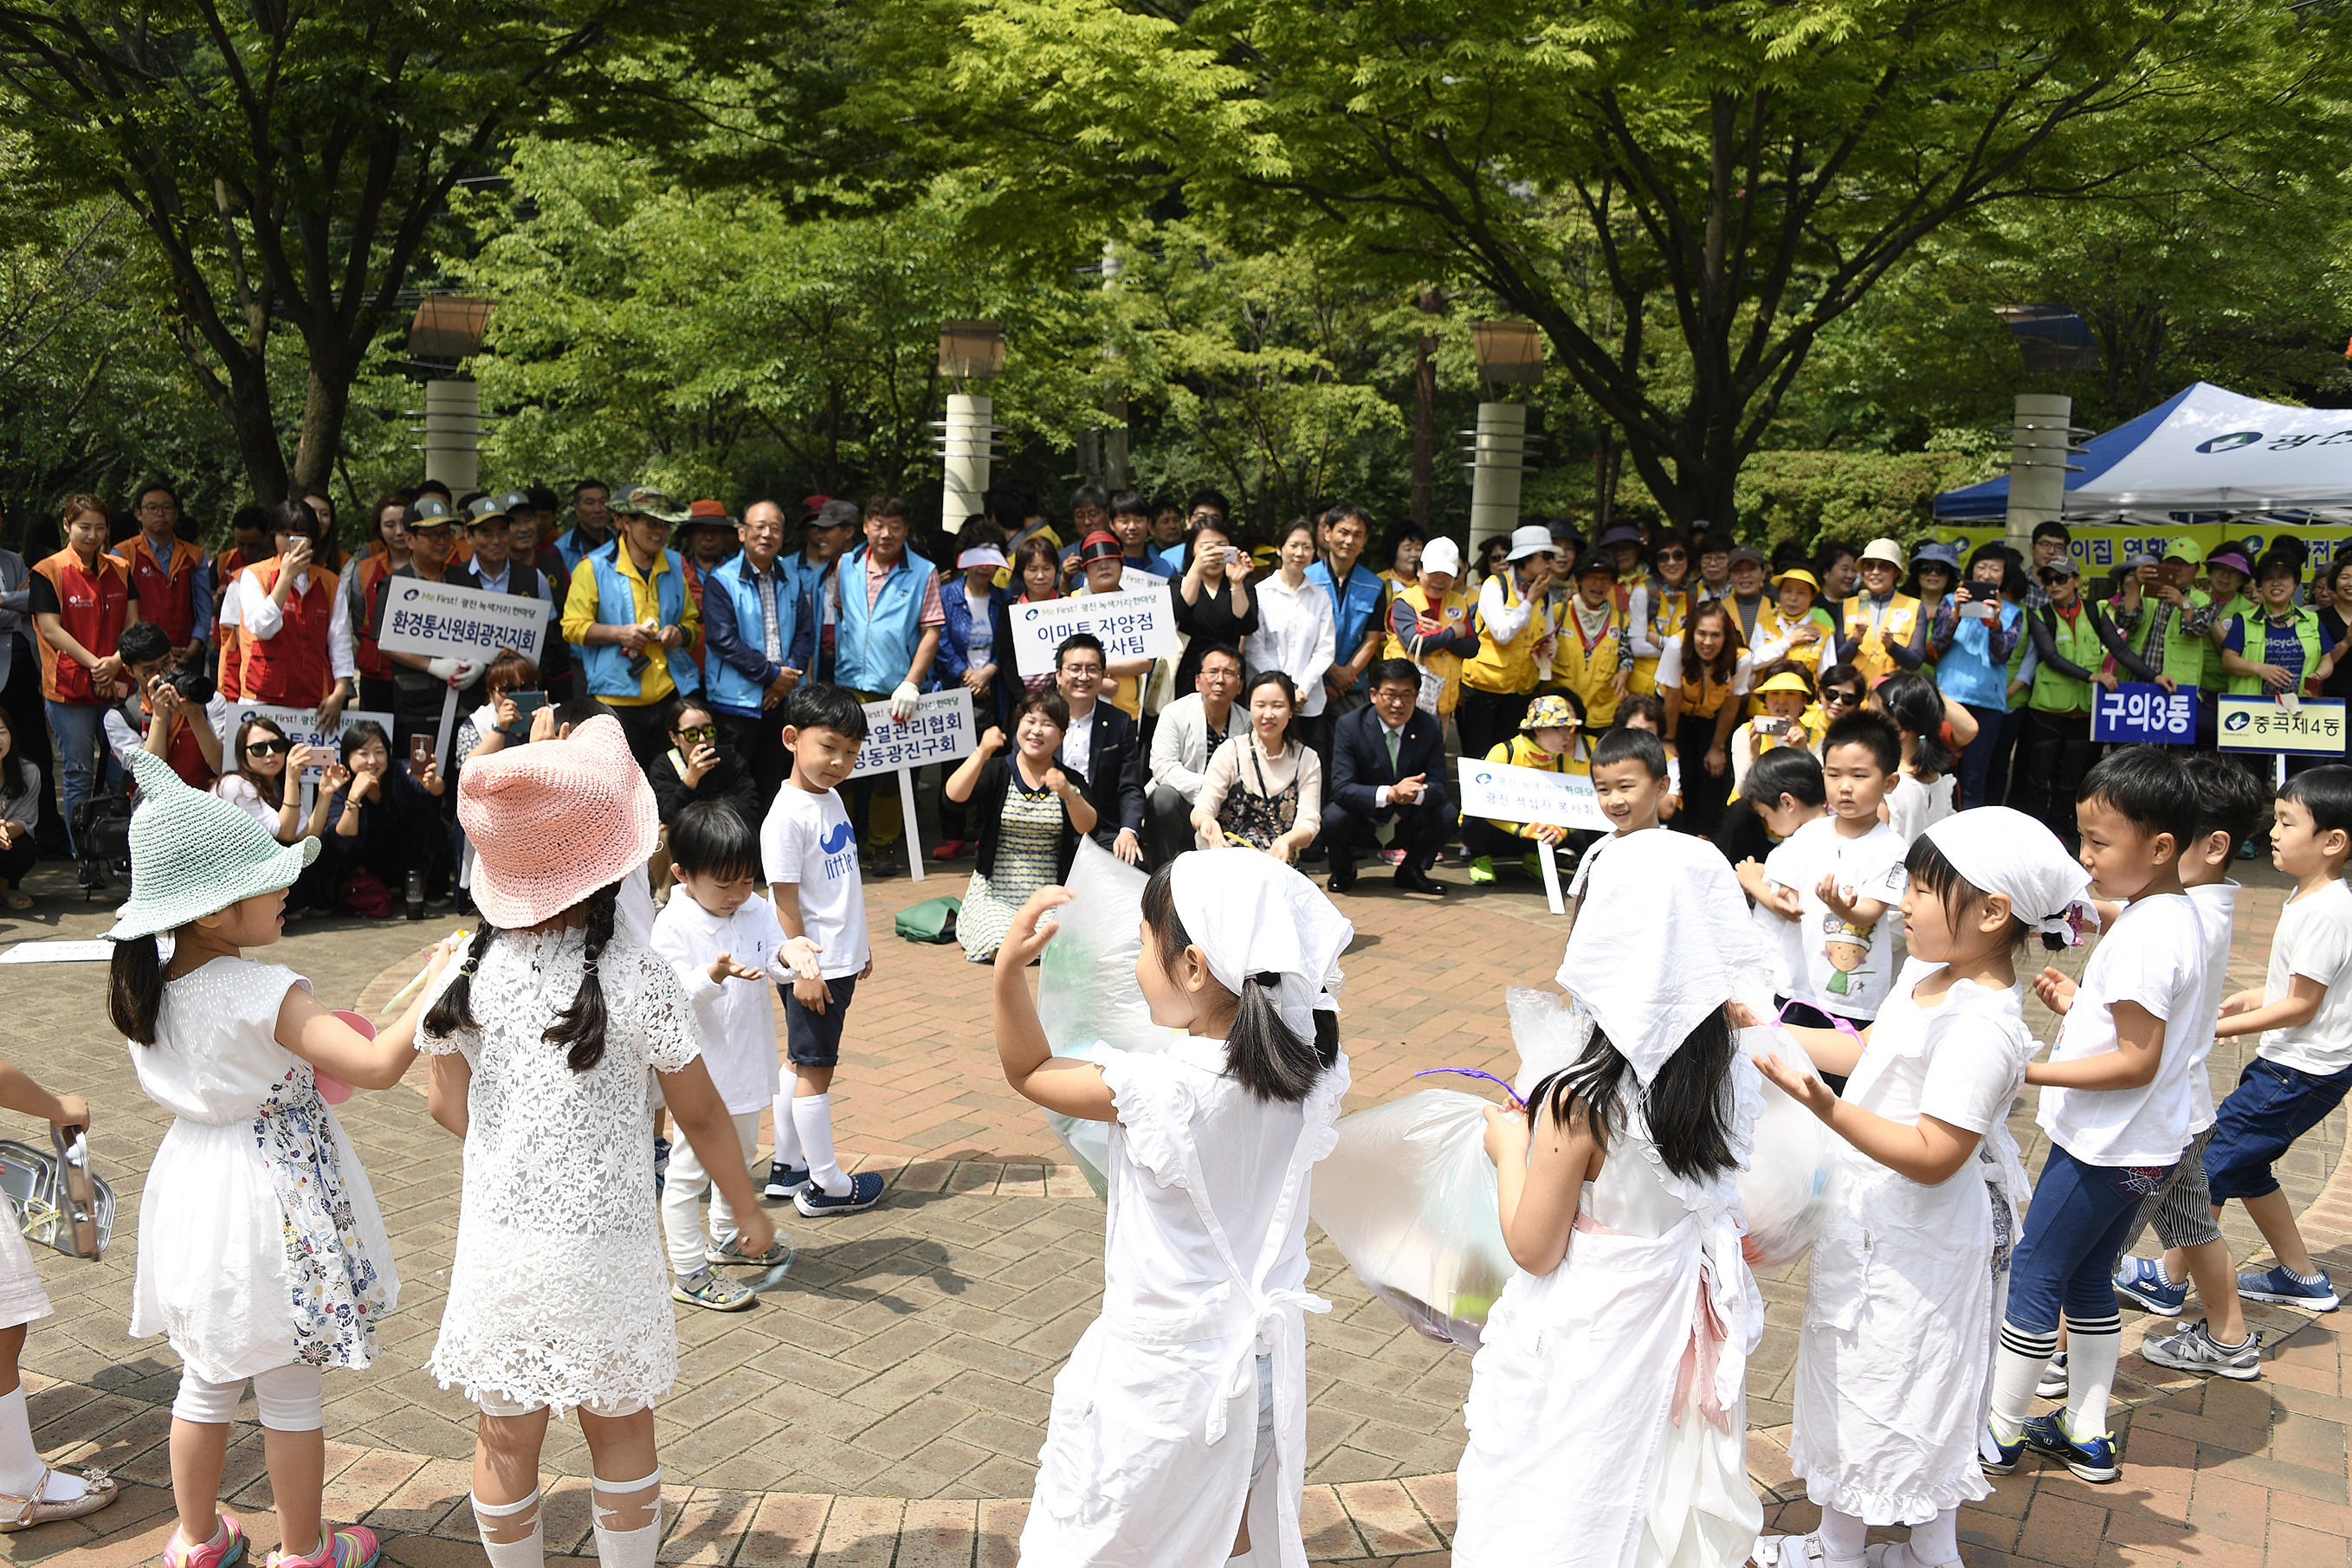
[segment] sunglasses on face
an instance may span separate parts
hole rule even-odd
[[[248,756],[265,756],[284,754],[290,750],[290,743],[284,739],[265,739],[249,740],[246,748]]]
[[[1861,699],[1859,694],[1832,688],[1822,693],[1822,701],[1826,706],[1850,706],[1859,703]]]
[[[678,729],[676,733],[681,739],[690,742],[701,742],[713,740],[718,733],[714,724]]]
[[[1687,559],[1685,552],[1678,549],[1659,551],[1654,559],[1661,564],[1685,562]]]

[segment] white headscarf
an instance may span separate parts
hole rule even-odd
[[[1303,1039],[1313,1040],[1316,1010],[1339,1011],[1336,992],[1342,977],[1337,961],[1353,938],[1353,926],[1302,874],[1261,851],[1235,846],[1189,852],[1171,862],[1171,889],[1176,912],[1192,945],[1200,946],[1216,980],[1238,996],[1252,978],[1271,981],[1277,992],[1277,1009],[1284,1022]]]
[[[2096,912],[2088,896],[2090,874],[2041,821],[2006,807],[1983,807],[1956,813],[1927,829],[1925,835],[1969,883],[1981,892],[2007,896],[2014,915],[2035,933],[2065,936],[2070,946],[2080,942],[2083,929],[2097,925]]]
[[[1575,882],[1583,897],[1556,980],[1588,1009],[1645,1087],[1698,1025],[1732,998],[1741,974],[1771,963],[1730,865],[1712,844],[1693,836],[1664,830],[1647,830],[1604,841],[1588,852]]]

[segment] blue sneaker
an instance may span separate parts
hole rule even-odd
[[[2004,1444],[1999,1441],[1989,1424],[1979,1435],[1979,1463],[1984,1473],[1995,1476],[2007,1476],[2015,1472],[2026,1445],[2022,1436],[2015,1443]]]
[[[883,1195],[884,1180],[880,1173],[867,1172],[850,1176],[851,1192],[839,1197],[830,1195],[812,1181],[794,1195],[793,1201],[799,1212],[805,1217],[814,1218],[860,1212],[875,1206]]]
[[[2127,1256],[2111,1281],[2116,1292],[2152,1313],[2170,1318],[2181,1316],[2185,1306],[2187,1282],[2172,1283],[2166,1281],[2160,1261]]]
[[[807,1166],[789,1166],[783,1161],[772,1159],[771,1168],[764,1185],[764,1197],[772,1199],[787,1198],[807,1186],[810,1174]]]
[[[2120,1470],[2112,1432],[2085,1440],[2077,1440],[2065,1432],[2063,1412],[2029,1419],[2022,1429],[2021,1441],[2025,1446],[2065,1464],[2074,1476],[2089,1483],[2107,1483],[2118,1479]]]
[[[2242,1273],[2238,1280],[2239,1293],[2242,1298],[2275,1304],[2289,1305],[2317,1312],[2334,1312],[2341,1303],[2324,1269],[2320,1271],[2316,1282],[2305,1282],[2282,1264],[2260,1274]]]

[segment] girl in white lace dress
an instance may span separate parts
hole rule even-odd
[[[1851,1074],[1842,1095],[1771,1061],[1759,1065],[1837,1133],[1833,1207],[1811,1254],[1794,1389],[1790,1466],[1823,1514],[1814,1533],[1764,1541],[1759,1562],[1832,1568],[1937,1568],[1958,1563],[1957,1509],[1990,1494],[1978,1458],[2016,1219],[2027,1193],[2023,1166],[2005,1121],[2038,1046],[2027,1030],[2013,952],[2031,932],[2063,946],[2073,912],[2087,895],[2088,875],[2040,821],[2005,807],[1959,812],[1928,828],[1910,850],[1902,914],[1911,955],[1862,1044],[1827,1030],[1799,1030],[1821,1071]],[[1907,1542],[1864,1547],[1870,1526],[1910,1525]]]
[[[1068,892],[1042,888],[1017,913],[995,959],[995,1011],[1001,1063],[1013,1088],[1050,1112],[1109,1124],[1103,1309],[1057,1375],[1021,1560],[1033,1565],[1233,1564],[1307,1568],[1299,1518],[1306,1451],[1305,1312],[1330,1309],[1305,1290],[1309,1173],[1335,1145],[1334,1124],[1349,1081],[1332,994],[1353,926],[1297,871],[1260,852],[1234,848],[1189,852],[1157,873],[1144,890],[1137,977],[1155,1024],[1185,1030],[1162,1054],[1098,1048],[1090,1060],[1051,1057],[1024,974],[1052,936],[1037,921]]]
[[[323,1451],[321,1367],[368,1368],[376,1355],[375,1325],[398,1299],[392,1251],[365,1174],[319,1084],[390,1089],[413,1062],[421,1001],[371,1040],[323,1008],[291,969],[245,960],[240,950],[278,941],[288,889],[320,851],[316,838],[287,845],[232,802],[188,788],[160,758],[131,753],[141,797],[129,832],[134,889],[113,927],[110,1014],[125,1034],[142,1090],[175,1116],[155,1155],[142,1191],[131,1336],[165,1334],[185,1364],[173,1411],[170,1456],[180,1526],[163,1549],[167,1568],[226,1568],[246,1550],[238,1521],[216,1511],[231,1419],[248,1377],[255,1387],[281,1541],[274,1568],[362,1568],[378,1555],[373,1531],[320,1523]],[[167,931],[174,940],[167,965],[155,938]]]
[[[1457,1472],[1459,1528],[1452,1547],[1456,1568],[1737,1568],[1747,1562],[1763,1519],[1745,1469],[1744,1366],[1762,1328],[1762,1304],[1739,1245],[1745,1228],[1733,1176],[1750,1149],[1762,1081],[1737,1045],[1727,1005],[1740,974],[1769,961],[1729,866],[1706,841],[1664,831],[1604,841],[1580,872],[1586,892],[1558,976],[1591,1031],[1581,1057],[1533,1087],[1525,1114],[1490,1109],[1486,1147],[1497,1163],[1501,1230],[1521,1270],[1507,1282],[1486,1326],[1465,1411],[1470,1437]]]
[[[577,1408],[595,1470],[592,1496],[596,1552],[607,1568],[651,1568],[660,1532],[652,1405],[677,1379],[677,1344],[655,1193],[652,1151],[656,1075],[673,1119],[731,1206],[744,1250],[763,1253],[775,1236],[747,1177],[733,1124],[700,1058],[698,1027],[685,991],[668,965],[614,927],[618,884],[654,851],[656,803],[615,719],[599,716],[570,734],[476,758],[460,776],[458,816],[478,855],[473,892],[484,922],[460,964],[433,986],[421,1045],[434,1056],[427,1100],[436,1121],[465,1139],[460,1218],[445,1314],[429,1370],[479,1406],[473,1507],[491,1568],[538,1568],[544,1559],[537,1472],[551,1408]]]

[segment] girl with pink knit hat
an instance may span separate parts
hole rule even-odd
[[[459,782],[458,819],[478,856],[472,892],[484,923],[460,962],[436,979],[418,1044],[433,1057],[427,1100],[436,1121],[465,1139],[460,1218],[442,1329],[428,1365],[444,1387],[458,1386],[479,1407],[472,1505],[490,1568],[541,1568],[544,1556],[537,1472],[551,1408],[575,1407],[593,1461],[593,1513],[597,1554],[606,1568],[652,1568],[661,1530],[652,1403],[677,1380],[677,1343],[654,1192],[653,1116],[656,1076],[671,1116],[732,1208],[744,1251],[763,1254],[775,1236],[749,1184],[732,1121],[702,1061],[696,1015],[671,967],[614,926],[619,883],[654,852],[656,802],[616,720],[597,716],[563,738],[539,740],[469,764]],[[783,959],[814,976],[814,947],[788,943]]]

